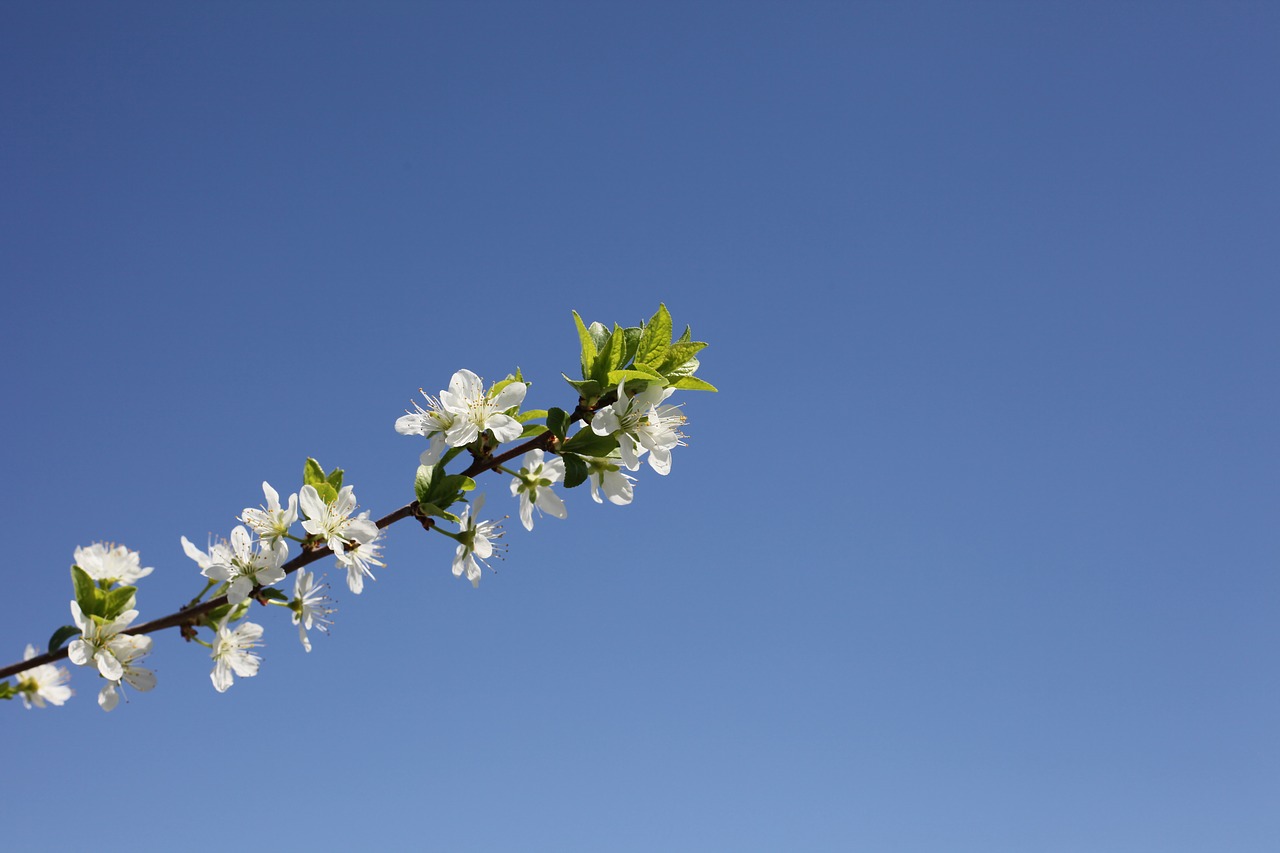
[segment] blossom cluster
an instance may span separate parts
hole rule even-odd
[[[257,676],[262,662],[264,626],[246,618],[253,602],[287,608],[305,652],[313,650],[309,631],[327,632],[336,609],[324,583],[305,567],[328,552],[334,557],[352,594],[361,594],[375,567],[382,568],[383,527],[407,516],[454,541],[452,573],[477,587],[488,562],[507,551],[501,521],[481,518],[487,502],[472,478],[488,471],[506,475],[520,525],[532,532],[537,517],[567,518],[569,510],[561,491],[585,484],[594,503],[626,506],[634,501],[638,473],[645,462],[659,476],[671,473],[673,449],[684,444],[684,411],[668,401],[677,390],[716,390],[695,375],[703,343],[692,340],[689,332],[674,340],[670,315],[662,305],[652,318],[635,327],[587,325],[574,312],[581,352],[582,379],[565,378],[578,394],[574,409],[522,409],[530,386],[518,371],[491,385],[470,369],[459,369],[437,396],[427,396],[394,422],[398,434],[426,438],[414,482],[415,502],[375,523],[368,511],[359,512],[353,486],[343,484],[342,469],[327,472],[313,459],[307,459],[300,488],[286,497],[263,481],[264,505],[243,509],[226,538],[210,539],[204,550],[180,536],[181,547],[205,579],[205,588],[183,610],[162,619],[137,626],[136,583],[152,574],[135,551],[111,542],[74,549],[72,624],[58,629],[43,657],[28,645],[16,684],[0,680],[0,698],[20,697],[29,708],[63,704],[72,696],[67,669],[55,666],[61,643],[71,663],[94,670],[103,681],[97,702],[107,712],[117,707],[126,686],[149,692],[156,684],[155,674],[141,664],[152,650],[151,631],[178,626],[184,638],[208,647],[213,665],[209,677],[217,693],[226,692],[237,679]],[[459,473],[446,470],[460,455],[469,464]],[[294,573],[292,596],[277,588]]]

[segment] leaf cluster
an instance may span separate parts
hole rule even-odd
[[[336,468],[327,474],[317,460],[309,457],[305,463],[303,476],[304,484],[313,486],[324,503],[331,503],[335,501],[342,486],[344,471],[340,468]]]
[[[581,380],[564,377],[588,405],[593,405],[621,383],[628,383],[628,390],[654,384],[685,390],[717,391],[715,387],[694,375],[699,367],[697,355],[708,344],[693,340],[688,325],[679,339],[674,340],[672,319],[665,305],[661,303],[654,315],[639,327],[622,327],[615,323],[612,330],[597,322],[586,325],[578,313],[573,312],[580,343]]]

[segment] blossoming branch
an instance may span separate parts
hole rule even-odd
[[[394,422],[397,433],[427,439],[414,480],[415,500],[375,521],[369,511],[358,512],[358,501],[341,468],[327,471],[314,459],[307,459],[299,489],[282,504],[278,490],[263,482],[264,506],[243,509],[226,538],[208,542],[204,551],[182,535],[180,545],[206,583],[189,603],[174,613],[137,625],[137,582],[153,573],[136,552],[122,545],[99,543],[75,549],[69,610],[74,623],[55,629],[42,655],[28,643],[22,661],[0,670],[0,699],[21,698],[26,708],[62,705],[73,695],[68,669],[54,665],[63,658],[98,674],[98,703],[106,712],[116,708],[127,686],[145,693],[156,686],[156,676],[140,663],[152,652],[152,633],[176,627],[184,639],[209,648],[211,682],[218,693],[259,672],[265,627],[246,618],[253,602],[286,610],[307,653],[313,648],[307,631],[327,631],[337,608],[307,566],[331,554],[344,572],[348,589],[358,596],[380,568],[385,528],[408,517],[453,541],[452,573],[478,587],[488,560],[506,547],[501,522],[480,518],[486,504],[475,479],[484,474],[506,475],[522,527],[532,532],[536,514],[566,519],[569,510],[556,488],[572,489],[587,483],[593,501],[623,506],[632,503],[642,461],[659,476],[671,473],[673,448],[684,445],[682,407],[667,402],[677,390],[717,390],[695,375],[705,343],[694,341],[688,328],[674,341],[671,315],[662,304],[650,319],[636,327],[587,325],[573,312],[580,348],[581,380],[563,376],[578,394],[574,408],[522,409],[529,388],[519,371],[489,386],[471,370],[455,371],[446,389],[424,399]],[[295,577],[291,596],[278,587],[292,573]],[[458,472],[447,471],[461,456],[468,464]]]

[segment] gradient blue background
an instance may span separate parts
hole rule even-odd
[[[178,540],[226,534],[263,479],[295,491],[305,456],[345,468],[363,506],[381,514],[407,502],[421,442],[391,428],[419,387],[435,393],[464,365],[493,380],[519,365],[533,381],[530,405],[572,404],[559,373],[577,365],[571,308],[594,320],[638,323],[662,301],[707,342],[702,372],[722,393],[685,396],[690,439],[665,480],[644,469],[632,507],[598,507],[574,491],[568,521],[508,526],[509,558],[475,590],[450,576],[451,543],[400,524],[391,530],[386,568],[360,598],[340,589],[336,629],[305,656],[283,611],[261,614],[268,640],[261,675],[215,694],[206,651],[163,633],[151,658],[161,685],[108,715],[95,706],[96,677],[78,669],[72,704],[43,712],[1,707],[3,846],[11,850],[435,849],[457,851],[1272,851],[1280,849],[1279,445],[1280,12],[1270,3],[7,3],[0,7],[0,274],[4,275],[3,662],[67,621],[72,550],[101,539],[125,542],[157,569],[139,592],[144,619],[170,612],[201,585]],[[495,511],[515,514],[504,479],[482,484]]]

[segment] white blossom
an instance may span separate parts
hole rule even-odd
[[[519,517],[526,530],[533,530],[533,509],[535,505],[539,510],[561,519],[567,517],[567,510],[561,498],[551,490],[551,486],[564,478],[564,463],[562,458],[555,456],[549,460],[544,460],[544,450],[534,449],[524,455],[519,473],[513,478],[510,486],[511,494],[520,498]]]
[[[596,457],[582,457],[588,468],[588,477],[591,497],[597,503],[603,503],[600,493],[601,489],[609,501],[616,505],[626,505],[632,502],[635,478],[623,472],[620,458],[611,456],[602,458]]]
[[[300,505],[307,517],[302,523],[304,528],[309,534],[321,537],[335,555],[341,560],[345,549],[356,543],[373,542],[379,531],[367,512],[355,517],[351,516],[357,505],[352,486],[343,486],[333,503],[325,503],[313,486],[305,485],[300,492]]]
[[[484,562],[493,555],[495,548],[495,541],[503,536],[500,523],[495,521],[476,521],[484,502],[484,495],[478,495],[472,505],[464,507],[459,522],[458,544],[453,562],[453,576],[464,576],[472,582],[473,587],[478,587],[481,575],[481,564],[488,565]]]
[[[405,435],[420,435],[429,439],[431,445],[420,455],[420,464],[431,466],[439,461],[447,444],[446,435],[455,423],[456,417],[453,413],[444,410],[439,400],[423,393],[427,404],[426,410],[414,401],[415,411],[407,413],[396,421],[395,428],[398,433]]]
[[[95,543],[87,547],[77,547],[74,552],[75,563],[93,580],[130,585],[153,572],[153,567],[141,567],[139,552],[130,550],[125,546],[112,543]]]
[[[70,678],[69,672],[64,668],[49,664],[43,664],[24,671],[17,676],[15,689],[20,695],[26,708],[37,707],[43,708],[47,702],[57,706],[63,705],[75,691],[66,685]],[[22,660],[27,661],[37,656],[36,649],[28,643]]]
[[[451,379],[449,389],[440,393],[440,402],[444,410],[454,416],[453,423],[446,432],[446,442],[453,447],[465,446],[487,431],[499,442],[513,441],[522,435],[523,425],[504,411],[521,404],[527,391],[526,383],[515,381],[508,383],[496,395],[486,391],[484,381],[470,370],[463,369],[455,373]]]
[[[234,676],[251,677],[257,674],[262,658],[253,650],[261,646],[262,626],[252,622],[243,622],[234,629],[229,629],[225,617],[219,628],[213,644],[212,656],[215,664],[210,677],[217,692],[224,692],[234,683]]]
[[[76,600],[71,600],[70,605],[73,618],[82,635],[68,644],[68,658],[76,665],[95,665],[102,676],[112,681],[117,681],[124,675],[124,668],[116,653],[117,647],[112,647],[112,641],[137,618],[138,610],[129,609],[113,620],[100,624],[91,616],[84,614]]]
[[[617,401],[595,412],[591,424],[592,431],[599,435],[616,435],[619,442],[619,453],[627,470],[636,471],[639,466],[639,458],[648,452],[650,466],[657,474],[666,475],[671,471],[671,448],[684,444],[679,427],[686,422],[678,407],[661,405],[675,390],[652,384],[633,396],[627,397],[623,382],[617,388]]]
[[[203,575],[213,580],[229,583],[228,602],[235,605],[245,600],[256,585],[267,586],[281,580],[286,576],[282,566],[287,556],[287,546],[282,540],[270,545],[261,540],[254,542],[244,525],[238,525],[232,530],[229,543],[222,547],[212,546],[208,556],[194,548],[184,537],[182,541],[188,555],[201,566]]]
[[[306,652],[311,652],[311,643],[306,632],[314,627],[326,633],[332,620],[327,617],[337,609],[330,606],[333,602],[324,592],[328,584],[316,584],[314,574],[306,569],[301,569],[296,573],[294,597],[289,606],[292,611],[293,624],[298,625],[301,642]]]
[[[153,689],[156,683],[155,675],[151,670],[134,665],[151,651],[152,638],[144,635],[119,635],[111,641],[112,651],[123,667],[122,678],[107,683],[100,691],[97,701],[103,710],[109,712],[115,708],[123,691],[122,684],[127,683],[136,689],[144,692]]]
[[[245,508],[239,519],[249,526],[260,539],[271,545],[285,540],[292,524],[298,521],[298,497],[296,493],[289,496],[287,507],[281,509],[278,492],[265,481],[262,485],[267,504],[264,508]]]
[[[380,560],[382,544],[381,539],[383,533],[369,517],[369,512],[364,512],[353,520],[347,531],[350,538],[349,545],[341,552],[336,552],[337,561],[346,568],[348,587],[354,594],[359,594],[363,591],[364,577],[375,578],[369,567],[373,565],[381,567],[386,565]]]

